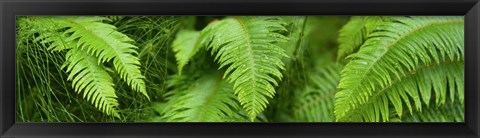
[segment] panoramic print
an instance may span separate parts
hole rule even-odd
[[[16,16],[16,121],[21,122],[235,122],[445,122],[464,122],[464,16],[459,16]]]

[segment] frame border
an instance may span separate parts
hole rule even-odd
[[[480,5],[479,0],[342,0],[232,0],[227,2],[220,0],[207,0],[201,1],[187,0],[73,0],[0,0],[0,44],[0,137],[57,137],[75,136],[80,137],[103,137],[107,136],[124,137],[189,137],[193,136],[202,137],[329,137],[439,137],[479,138],[480,133],[480,113],[478,88],[479,77],[478,70],[480,38]],[[15,123],[15,80],[15,45],[15,17],[19,15],[463,15],[465,19],[465,73],[465,107],[465,123]]]

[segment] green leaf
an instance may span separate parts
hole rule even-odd
[[[275,94],[274,86],[278,85],[277,79],[281,80],[282,76],[280,69],[284,69],[284,64],[281,57],[288,57],[283,49],[274,42],[285,42],[289,39],[281,33],[287,32],[283,22],[278,17],[232,17],[221,20],[206,27],[202,33],[205,33],[207,40],[209,40],[208,49],[212,49],[212,55],[215,55],[215,60],[220,63],[220,68],[228,66],[225,75],[228,81],[234,84],[235,95],[237,95],[238,99],[247,112],[249,117],[253,121],[255,117],[267,107],[268,102],[267,98],[272,98]]]
[[[402,115],[403,105],[409,102],[405,93],[410,94],[417,109],[420,109],[420,98],[427,106],[431,99],[438,105],[445,103],[447,88],[451,87],[457,87],[463,90],[463,74],[463,48],[464,44],[463,17],[428,17],[416,16],[414,17],[391,17],[389,21],[383,22],[376,26],[374,31],[370,34],[357,53],[352,54],[347,57],[351,59],[342,71],[342,78],[338,87],[341,91],[336,94],[335,113],[338,121],[381,121],[388,121],[388,105],[392,104],[398,114]],[[449,78],[460,78],[454,83],[448,83],[441,81]],[[381,110],[381,114],[374,114],[376,109]]]
[[[72,86],[75,91],[79,93],[83,91],[83,98],[89,101],[97,108],[108,115],[112,115],[116,117],[120,117],[116,108],[119,104],[113,87],[114,85],[111,78],[102,65],[97,63],[98,59],[96,57],[89,55],[86,51],[80,50],[76,48],[71,48],[66,55],[66,61],[65,63],[67,68],[66,71],[69,72],[68,80],[72,80]]]
[[[164,114],[163,117],[167,122],[222,122],[239,121],[239,116],[241,119],[241,115],[236,112],[241,109],[240,105],[236,100],[233,91],[233,85],[223,80],[220,74],[216,72],[207,72],[199,78],[193,81],[184,81],[180,80],[181,84],[177,83],[178,87],[168,93],[169,101],[161,112]],[[179,81],[174,79],[173,79],[170,81]]]
[[[333,113],[334,105],[334,94],[338,91],[336,87],[340,79],[340,74],[341,66],[335,65],[335,63],[330,63],[325,65],[325,67],[320,68],[311,73],[307,76],[311,84],[306,84],[304,88],[302,88],[294,93],[295,96],[292,100],[293,106],[292,110],[295,118],[295,120],[303,122],[335,122],[335,117]]]
[[[345,24],[339,32],[338,40],[339,46],[337,58],[337,60],[340,60],[351,54],[356,52],[362,45],[367,38],[367,36],[373,32],[376,28],[378,24],[380,24],[385,20],[387,20],[387,17],[371,16],[352,16],[347,24]]]
[[[144,77],[140,70],[140,63],[137,57],[132,54],[138,54],[136,50],[137,46],[130,44],[133,40],[124,34],[117,31],[115,26],[100,22],[108,18],[100,17],[52,17],[61,24],[69,27],[64,33],[71,34],[68,41],[76,40],[78,41],[77,46],[80,49],[85,50],[90,54],[98,57],[98,62],[101,63],[112,61],[115,68],[123,80],[136,91],[140,92],[149,99],[145,86]]]
[[[68,51],[66,57],[67,60],[62,67],[68,67],[66,72],[70,72],[68,79],[72,81],[73,87],[78,94],[84,89],[84,96],[87,100],[91,101],[94,106],[108,115],[112,115],[119,117],[118,113],[115,109],[118,104],[112,82],[110,77],[102,63],[113,61],[113,65],[124,81],[136,91],[141,92],[145,97],[149,98],[146,92],[145,84],[143,79],[145,78],[141,73],[139,59],[133,54],[137,54],[136,49],[137,47],[131,44],[132,40],[124,34],[118,32],[114,26],[101,22],[108,19],[101,17],[85,17],[81,16],[75,17],[67,17],[59,16],[57,17],[32,17],[29,23],[32,27],[32,31],[40,34],[34,41],[49,45],[48,50],[53,51]]]
[[[363,43],[365,39],[366,35],[365,24],[365,17],[361,16],[354,16],[350,18],[350,20],[342,28],[339,32],[338,42],[339,44],[338,54],[337,59],[340,59],[345,57],[345,56],[350,54],[354,52],[354,50],[359,48]]]
[[[201,41],[204,40],[200,37],[200,33],[199,31],[185,30],[181,30],[181,31],[177,33],[176,39],[174,41],[172,46],[174,51],[175,52],[176,52],[175,56],[177,60],[179,73],[181,75],[183,67],[189,62],[189,61],[202,47]]]
[[[458,102],[454,102],[456,103],[446,103],[445,105],[437,107],[429,107],[422,111],[416,112],[405,116],[401,118],[402,123],[403,122],[464,122],[464,105]]]

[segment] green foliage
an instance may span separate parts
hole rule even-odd
[[[321,16],[226,16],[87,16],[51,17],[41,16],[18,16],[17,21],[17,59],[16,63],[17,121],[24,122],[224,122],[464,122],[464,50],[464,31],[463,18],[454,16],[355,16],[351,17]]]
[[[293,110],[294,116],[298,121],[311,122],[332,122],[336,120],[333,114],[334,100],[334,96],[337,91],[336,87],[340,79],[340,72],[341,68],[337,65],[333,64],[327,64],[325,68],[320,68],[313,73],[309,74],[309,81],[311,84],[307,85],[300,90],[296,91],[293,103]]]
[[[171,91],[166,94],[166,96],[171,98],[162,109],[161,114],[164,114],[164,119],[168,122],[228,122],[246,120],[246,118],[238,118],[242,116],[238,112],[241,108],[240,104],[237,102],[233,93],[233,85],[223,80],[219,73],[215,72],[206,72],[195,80],[191,81],[181,81],[182,83]]]
[[[290,42],[286,44],[286,48],[297,47],[292,50],[287,50],[290,57],[294,57],[293,62],[287,62],[287,66],[284,72],[285,78],[276,90],[278,93],[274,98],[267,112],[272,121],[279,122],[331,122],[335,121],[333,112],[334,98],[334,94],[338,91],[336,87],[339,81],[339,73],[342,68],[342,64],[335,63],[335,52],[337,51],[336,36],[339,30],[345,22],[345,18],[335,17],[287,17],[292,20],[288,28],[290,31]]]
[[[118,113],[115,109],[118,105],[117,99],[113,85],[112,79],[109,75],[103,68],[103,66],[99,65],[96,57],[90,55],[86,52],[82,50],[75,48],[71,48],[66,55],[67,62],[65,62],[68,66],[66,70],[67,72],[71,72],[67,79],[72,81],[72,86],[76,92],[84,91],[83,97],[89,101],[93,104],[99,109],[104,112],[108,115],[119,117]]]
[[[151,102],[159,101],[163,99],[162,95],[167,91],[167,86],[163,83],[168,80],[169,74],[177,72],[175,58],[170,46],[175,38],[175,35],[182,26],[182,17],[164,16],[125,16],[122,19],[112,23],[114,25],[118,28],[117,30],[127,35],[135,41],[131,44],[138,46],[138,57],[141,63],[141,71],[145,77],[145,84],[147,92],[151,99],[149,100],[143,97],[137,93],[133,93],[129,87],[120,79],[116,76],[113,76],[119,98],[122,116],[126,119],[120,120],[124,122],[141,121],[147,116],[146,114],[147,110],[150,110]]]
[[[55,51],[68,50],[66,57],[66,63],[62,66],[68,66],[67,72],[71,72],[67,79],[73,81],[72,86],[77,92],[84,91],[84,98],[92,102],[93,105],[108,115],[119,117],[119,115],[115,108],[118,106],[117,97],[114,91],[112,79],[101,64],[112,61],[115,68],[123,80],[127,82],[135,91],[139,91],[148,98],[145,88],[144,78],[139,69],[140,62],[137,57],[131,54],[136,54],[136,46],[129,44],[132,40],[125,35],[116,31],[114,26],[101,22],[108,19],[101,17],[39,17],[33,19],[35,22],[28,22],[32,27],[39,35],[34,41],[39,41],[43,44],[50,44],[48,50]],[[50,28],[41,28],[44,26],[50,26]]]
[[[165,91],[166,87],[163,82],[168,79],[169,73],[174,73],[177,71],[176,66],[176,60],[170,60],[175,58],[170,45],[171,45],[176,34],[182,26],[181,22],[181,18],[168,16],[127,16],[120,21],[113,24],[118,27],[118,31],[126,34],[136,41],[132,44],[139,46],[139,52],[138,56],[142,64],[141,71],[146,78],[145,81],[148,94],[152,96],[152,100],[158,100],[160,95]],[[141,105],[145,105],[144,103],[149,101],[136,100],[139,98],[133,98],[134,101]],[[120,84],[124,82],[118,80],[115,84]]]
[[[355,16],[351,17],[349,22],[345,24],[339,32],[338,41],[339,45],[337,46],[339,47],[337,59],[338,60],[345,58],[346,56],[356,52],[365,41],[370,34],[375,30],[378,24],[388,20],[389,18],[388,17],[366,16]]]
[[[136,46],[130,44],[133,40],[124,34],[115,31],[115,26],[99,22],[107,19],[103,18],[88,17],[90,18],[79,18],[81,17],[72,19],[66,18],[64,19],[67,27],[71,27],[64,33],[72,33],[67,41],[78,40],[77,47],[88,52],[90,54],[98,57],[98,62],[104,63],[108,61],[112,61],[115,68],[123,80],[127,82],[127,84],[131,86],[133,90],[140,92],[148,98],[145,88],[144,78],[139,68],[140,63],[137,57],[132,54],[137,54]]]
[[[183,30],[179,32],[178,32],[176,37],[177,37],[173,43],[173,51],[176,52],[176,58],[178,62],[178,68],[180,75],[181,73],[183,68],[189,61],[200,49],[203,45],[201,44],[202,38],[200,38],[200,32],[196,31],[187,30]]]
[[[289,39],[280,33],[288,32],[279,18],[271,17],[233,17],[219,21],[204,29],[209,40],[208,48],[216,53],[215,60],[220,63],[220,68],[229,65],[224,76],[228,76],[227,80],[234,84],[235,93],[243,107],[246,109],[251,120],[255,118],[257,114],[261,112],[267,107],[268,101],[267,97],[272,98],[275,93],[274,86],[277,86],[278,84],[274,77],[281,80],[282,75],[279,69],[284,69],[284,65],[281,59],[283,57],[288,57],[283,49],[273,43],[280,41],[284,42]]]
[[[338,57],[336,58],[343,58],[347,55],[348,55],[352,53],[362,45],[366,37],[365,35],[367,34],[364,27],[365,25],[365,17],[355,16],[351,17],[349,22],[340,30],[340,34],[338,38],[339,46]]]
[[[401,120],[401,121],[406,122],[464,122],[464,106],[458,102],[454,102],[456,103],[447,103],[443,106],[426,108],[423,112],[418,112],[404,116]]]
[[[391,17],[390,21],[377,23],[375,30],[371,33],[357,52],[348,56],[350,60],[342,71],[341,80],[338,86],[341,91],[336,94],[335,113],[337,121],[370,121],[374,122],[383,121],[388,121],[389,115],[389,105],[392,104],[399,115],[402,116],[404,103],[411,112],[413,103],[417,110],[421,110],[421,106],[422,102],[428,105],[432,96],[434,97],[435,104],[440,105],[444,104],[448,94],[452,100],[458,91],[459,100],[463,101],[463,47],[464,43],[463,22],[463,17]]]
[[[180,73],[184,66],[197,51],[205,45],[207,49],[211,49],[216,61],[220,63],[220,68],[228,66],[226,71],[224,77],[228,76],[227,80],[231,83],[235,83],[233,87],[240,102],[248,113],[251,120],[253,121],[257,115],[267,107],[268,101],[267,97],[272,98],[275,93],[274,86],[278,86],[278,82],[273,78],[275,77],[281,81],[282,75],[279,69],[284,69],[284,64],[281,57],[288,57],[283,49],[274,43],[279,42],[285,42],[289,39],[281,33],[287,33],[284,22],[280,18],[272,17],[230,17],[217,22],[213,22],[200,32],[187,30],[183,30],[178,33],[173,45],[173,49],[176,53]]]

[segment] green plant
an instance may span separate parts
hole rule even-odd
[[[184,76],[174,76],[175,78],[171,80],[171,87],[177,86],[171,91],[167,93],[169,100],[169,102],[162,108],[161,114],[163,114],[163,119],[169,122],[206,122],[235,121],[244,121],[240,118],[244,118],[242,114],[238,112],[241,108],[239,103],[237,102],[233,93],[233,85],[223,80],[221,75],[213,70],[212,72],[206,72],[202,75],[197,77],[193,80],[188,81]]]
[[[18,17],[17,28],[17,72],[18,116],[19,121],[96,122],[113,121],[132,122],[322,122],[464,122],[463,97],[463,18],[451,16],[356,16],[350,17],[278,16],[236,16],[218,17],[208,16],[188,17],[173,16],[39,17]],[[95,109],[101,112],[90,112]]]
[[[21,20],[21,23],[31,24],[31,33],[37,33],[40,35],[34,41],[38,41],[42,44],[50,43],[48,50],[55,51],[60,51],[67,50],[66,56],[66,60],[62,68],[67,67],[66,71],[69,72],[68,80],[73,81],[72,86],[78,94],[83,91],[83,97],[89,101],[100,110],[108,115],[119,117],[117,110],[115,109],[118,105],[112,79],[102,63],[112,62],[114,67],[118,72],[122,79],[128,83],[134,91],[140,92],[148,98],[145,88],[144,78],[140,71],[139,67],[140,63],[137,57],[132,55],[137,53],[135,50],[136,47],[128,42],[134,41],[121,33],[116,31],[114,26],[107,24],[101,22],[108,19],[101,17],[39,17],[24,19],[29,21]]]
[[[406,105],[412,114],[413,109],[421,111],[423,102],[428,106],[433,96],[437,106],[445,103],[448,95],[452,103],[457,97],[463,105],[463,45],[464,39],[463,34],[463,18],[459,17],[382,17],[382,21],[373,23],[369,20],[365,19],[363,24],[376,24],[373,30],[370,26],[365,25],[365,31],[359,31],[355,33],[363,33],[355,36],[367,36],[362,44],[345,42],[340,36],[340,42],[346,47],[360,47],[357,52],[347,56],[348,62],[342,72],[342,78],[338,86],[341,90],[336,96],[335,113],[338,121],[388,121],[390,103],[399,116],[403,116],[403,105]],[[345,30],[343,33],[352,33]],[[347,25],[357,25],[352,23]]]

